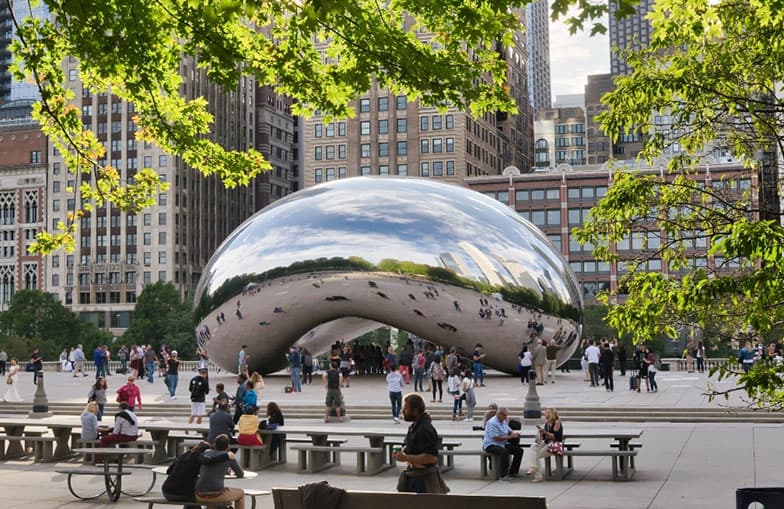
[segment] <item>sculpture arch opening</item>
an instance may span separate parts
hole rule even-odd
[[[325,352],[336,339],[349,340],[382,324],[392,325],[443,346],[470,352],[476,343],[484,344],[486,366],[515,374],[521,345],[539,338],[560,344],[559,364],[568,359],[579,344],[582,319],[582,295],[569,266],[541,232],[504,205],[479,193],[451,185],[411,178],[354,178],[327,183],[300,191],[267,207],[237,228],[218,249],[205,270],[196,292],[197,338],[215,363],[229,371],[237,371],[237,355],[242,344],[248,344],[250,369],[266,373],[282,368],[289,345],[305,346],[315,355]]]

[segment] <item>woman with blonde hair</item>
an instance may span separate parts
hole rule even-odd
[[[18,361],[15,357],[11,359],[6,379],[7,391],[2,400],[6,402],[19,402],[23,401],[19,394],[17,386],[18,386],[19,370]]]
[[[97,416],[98,412],[98,404],[95,400],[88,402],[83,412],[80,417],[82,427],[81,432],[81,440],[86,441],[91,441],[98,440],[99,436],[98,427],[98,420]]]
[[[530,453],[526,456],[529,458],[527,475],[534,475],[533,482],[539,482],[543,481],[541,459],[556,454],[563,455],[563,428],[556,408],[548,408],[544,410],[545,420],[544,427],[537,426],[538,430],[537,436],[535,441],[530,448]]]
[[[257,397],[257,405],[259,405],[262,399],[263,390],[265,386],[263,378],[258,372],[254,371],[251,375],[249,379],[253,384],[253,388],[256,393]]]

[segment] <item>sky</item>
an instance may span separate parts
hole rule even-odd
[[[588,75],[593,74],[608,73],[610,68],[609,61],[609,44],[607,35],[598,35],[589,37],[587,32],[570,35],[566,26],[562,21],[550,23],[550,50],[551,84],[553,99],[560,94],[567,94],[584,93],[584,88]]]

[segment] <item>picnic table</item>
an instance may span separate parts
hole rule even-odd
[[[67,475],[68,488],[72,495],[82,500],[87,500],[99,497],[105,493],[112,502],[116,502],[122,493],[122,480],[124,476],[131,475],[129,471],[123,470],[124,458],[128,455],[146,454],[149,450],[138,448],[120,448],[110,447],[102,448],[76,448],[74,452],[85,454],[94,454],[103,456],[103,469],[83,468],[57,469],[56,473],[62,473]],[[77,493],[73,488],[72,480],[73,476],[104,476],[105,491],[92,496],[83,496]],[[155,483],[155,471],[150,485],[144,493],[124,493],[130,496],[139,496],[149,493]]]
[[[40,440],[50,440],[38,433],[31,433],[25,429],[31,427],[45,427],[53,433],[54,449],[51,454],[37,455],[36,460],[41,461],[52,461],[69,458],[72,453],[70,446],[71,433],[74,427],[82,427],[79,418],[63,416],[44,418],[33,418],[21,417],[0,417],[0,425],[3,429],[5,439],[9,442],[5,452],[0,452],[6,458],[25,456],[26,452],[19,437],[31,438],[31,442],[36,440],[35,434]]]

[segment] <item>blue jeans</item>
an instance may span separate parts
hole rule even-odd
[[[98,363],[95,363],[96,371],[96,380],[100,377],[106,377],[106,373],[105,364],[102,362]]]
[[[147,380],[150,384],[154,382],[155,364],[154,362],[147,362],[145,368],[146,370]]]
[[[105,405],[106,404],[98,403],[98,407],[97,420],[100,421],[102,420],[102,417],[104,413],[104,409]]]
[[[166,376],[168,381],[168,385],[170,396],[175,396],[178,382],[178,375],[171,374],[167,374]]]
[[[424,369],[420,368],[414,368],[414,391],[424,392],[423,385]]]
[[[655,379],[656,372],[654,371],[655,372],[648,371],[648,375],[649,383],[651,387],[651,390],[656,391],[657,391],[658,387],[656,382]]]
[[[300,367],[292,367],[291,370],[292,390],[295,392],[301,392],[300,373]]]
[[[457,416],[458,410],[462,410],[462,398],[459,397],[459,392],[450,392],[454,399],[453,408],[453,417]]]
[[[389,392],[390,399],[392,408],[392,414],[393,418],[399,418],[401,409],[402,401],[402,392]]]
[[[474,361],[473,368],[473,379],[474,383],[483,384],[484,378],[483,364]]]

